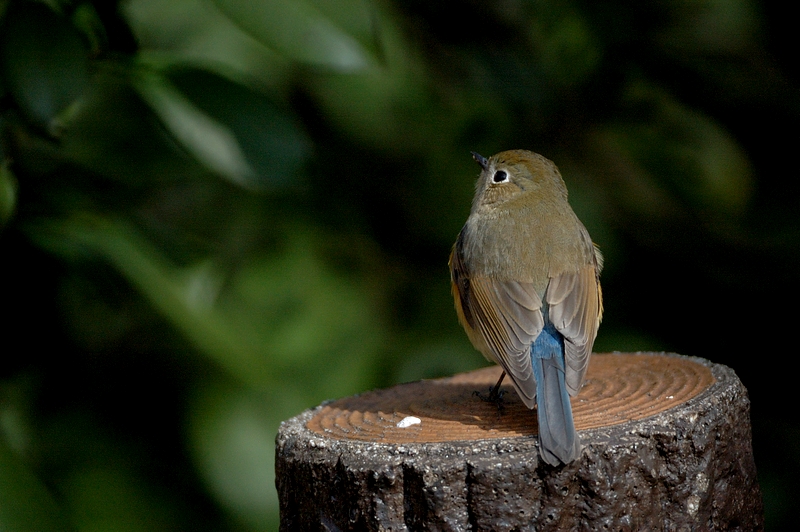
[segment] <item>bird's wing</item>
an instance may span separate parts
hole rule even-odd
[[[555,327],[565,338],[566,383],[570,395],[577,395],[586,372],[590,355],[602,315],[602,295],[597,273],[598,267],[597,262],[587,265],[575,272],[566,272],[551,278],[545,296],[548,307],[548,317]]]
[[[541,298],[531,284],[512,281],[499,281],[486,277],[470,277],[456,244],[450,259],[451,277],[456,308],[460,320],[473,344],[486,357],[500,364],[509,376],[524,403],[531,409],[535,403],[536,386],[532,370],[530,355],[531,345],[545,325],[541,311]]]

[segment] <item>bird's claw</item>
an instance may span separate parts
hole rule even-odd
[[[498,389],[500,387],[490,387],[489,394],[485,395],[478,391],[473,391],[473,396],[476,396],[483,401],[495,404],[499,412],[502,413],[504,409],[505,404],[504,403],[503,397],[507,391]]]

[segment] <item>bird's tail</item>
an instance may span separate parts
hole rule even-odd
[[[580,440],[575,430],[569,396],[566,386],[563,339],[549,322],[534,343],[532,350],[532,364],[537,387],[537,409],[539,432],[540,452],[543,460],[550,465],[572,462],[580,456]]]

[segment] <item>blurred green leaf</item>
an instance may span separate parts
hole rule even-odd
[[[189,415],[189,445],[198,468],[209,489],[231,513],[254,530],[265,530],[271,522],[275,521],[278,513],[278,501],[275,489],[274,454],[274,441],[280,420],[297,412],[298,405],[293,409],[287,409],[282,404],[286,398],[281,394],[288,389],[284,386],[266,395],[257,394],[235,386],[205,381],[202,386],[198,386],[192,398]]]
[[[64,530],[68,529],[66,521],[54,499],[45,486],[34,474],[6,445],[0,437],[0,530],[5,530],[21,532],[44,532]]]
[[[753,40],[759,25],[757,5],[751,0],[671,0],[663,4],[667,11],[667,27],[659,32],[657,39],[666,48],[684,53],[707,53],[718,54],[722,52],[737,52],[753,46]]]
[[[627,94],[627,102],[637,119],[610,124],[601,134],[605,148],[617,154],[609,157],[628,160],[628,178],[635,180],[636,185],[627,192],[639,204],[637,208],[655,214],[685,202],[697,211],[716,217],[742,214],[749,203],[753,188],[753,177],[750,162],[742,149],[726,130],[711,118],[698,111],[690,109],[666,92],[647,83],[633,82]],[[678,196],[669,198],[670,193]]]
[[[371,301],[364,289],[333,271],[316,253],[313,237],[305,231],[287,234],[290,239],[286,252],[276,257],[256,258],[233,272],[224,271],[210,260],[182,267],[170,263],[160,251],[127,224],[93,216],[83,216],[60,222],[42,222],[29,229],[40,244],[54,252],[71,256],[81,247],[108,260],[135,286],[196,346],[243,382],[256,386],[280,382],[282,373],[305,364],[311,366],[325,363],[327,374],[309,375],[315,399],[320,400],[339,390],[354,390],[365,381],[369,364],[363,356],[377,346],[383,333],[381,324],[371,310]]]
[[[0,229],[10,220],[14,213],[17,199],[17,181],[10,168],[9,161],[2,159],[0,162]]]
[[[601,50],[599,44],[582,12],[569,2],[535,2],[536,7],[531,20],[530,33],[532,42],[540,64],[546,74],[560,85],[572,86],[584,81],[599,67],[601,59]]]
[[[309,155],[311,143],[293,116],[266,94],[253,90],[244,83],[237,83],[212,72],[190,68],[176,68],[167,72],[168,78],[185,96],[217,122],[226,126],[234,136],[254,174],[244,181],[246,186],[259,188],[284,184],[292,181],[301,165]]]
[[[419,380],[446,377],[462,372],[473,370],[489,364],[486,360],[479,356],[472,345],[460,337],[430,343],[426,343],[413,349],[409,349],[403,353],[394,371],[394,379],[398,382],[409,382]]]
[[[50,470],[50,479],[59,495],[59,501],[70,523],[70,530],[81,532],[127,532],[180,530],[182,505],[179,496],[165,490],[152,481],[158,472],[148,471],[147,467],[153,448],[143,449],[140,442],[123,440],[113,434],[114,430],[94,412],[90,412],[75,402],[57,409],[40,421],[37,450],[44,462],[43,468]],[[163,437],[171,431],[161,426],[155,432],[162,442],[153,447],[160,451],[164,446]],[[145,411],[149,408],[147,399],[138,398],[137,408]],[[154,416],[153,412],[145,412],[146,417]],[[129,418],[126,423],[137,422]]]
[[[89,42],[92,55],[98,55],[108,48],[108,34],[99,16],[95,7],[89,2],[84,2],[77,5],[72,15],[72,21],[75,26]]]
[[[158,69],[162,69],[177,65],[192,65],[226,74],[244,76],[274,90],[283,90],[291,79],[289,71],[290,61],[248,34],[217,9],[214,3],[201,0],[175,0],[168,2],[157,0],[131,0],[120,6],[136,35],[141,48],[136,62]]]
[[[454,116],[438,107],[435,95],[429,86],[429,76],[422,58],[405,37],[398,17],[389,10],[379,10],[376,5],[374,16],[380,30],[381,62],[371,64],[354,73],[322,70],[305,70],[304,88],[311,94],[329,121],[346,134],[367,145],[399,153],[424,149],[442,131],[444,139],[453,129],[453,123],[460,123],[462,116]]]
[[[178,146],[159,121],[157,116],[131,84],[129,80],[139,72],[128,65],[106,64],[98,65],[92,85],[78,111],[73,118],[71,126],[56,145],[49,143],[46,148],[50,152],[34,148],[25,164],[35,164],[45,156],[56,157],[60,163],[69,162],[84,169],[84,174],[74,175],[68,182],[84,193],[96,192],[107,200],[122,191],[126,203],[131,204],[130,191],[161,186],[171,182],[196,178],[207,173],[203,167]],[[115,187],[98,189],[88,185],[87,174],[101,177],[108,184],[113,182],[133,187],[123,191]]]
[[[0,380],[0,437],[1,445],[6,445],[9,450],[21,456],[28,455],[31,451],[31,437],[33,430],[31,424],[31,407],[32,397],[31,374],[22,374],[13,379]]]
[[[135,79],[135,84],[141,95],[151,106],[178,141],[204,165],[241,186],[247,186],[256,179],[256,172],[247,159],[235,135],[227,125],[219,123],[196,106],[163,77],[153,73],[142,73]]]
[[[169,507],[151,493],[144,480],[127,469],[123,457],[119,457],[119,462],[111,464],[92,464],[72,472],[62,487],[68,496],[68,502],[76,529],[81,532],[153,532],[174,530],[178,520],[170,515]]]
[[[341,14],[336,22],[316,8],[312,2],[305,0],[275,0],[268,2],[250,2],[246,0],[215,0],[216,4],[223,13],[255,38],[292,59],[304,63],[328,67],[341,71],[352,71],[362,69],[377,61],[372,53],[345,28],[339,26],[337,22],[357,20],[357,24],[369,16],[365,3],[353,1],[337,3],[337,11],[346,10],[348,14]]]
[[[8,11],[3,25],[0,29],[0,73],[3,83],[16,102],[31,121],[52,135],[58,135],[65,124],[63,114],[69,110],[85,92],[89,85],[88,59],[86,48],[79,34],[67,19],[57,14],[45,5],[37,2],[15,2]]]

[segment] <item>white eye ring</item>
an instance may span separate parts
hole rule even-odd
[[[494,174],[491,180],[495,183],[500,183],[507,182],[509,179],[508,173],[506,171],[502,170],[497,170]]]

